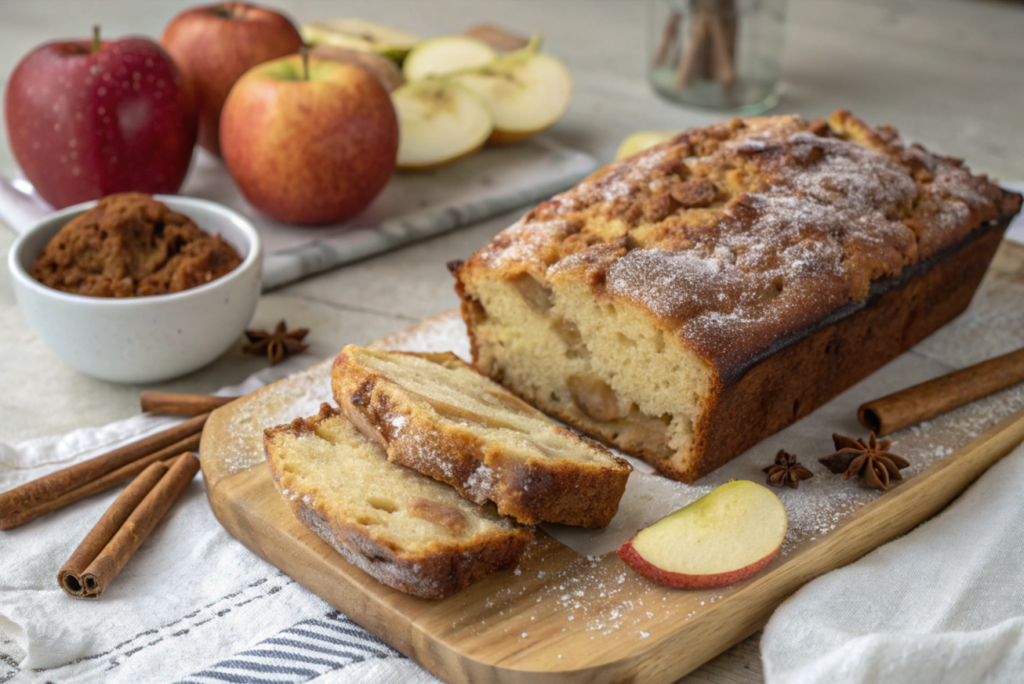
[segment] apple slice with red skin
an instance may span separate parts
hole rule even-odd
[[[655,583],[681,589],[706,589],[726,586],[748,578],[766,566],[779,550],[786,533],[788,522],[784,506],[777,496],[766,488],[750,481],[731,481],[644,529],[620,547],[617,553],[635,572]]]

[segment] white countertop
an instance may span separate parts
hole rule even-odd
[[[775,112],[794,112],[813,118],[846,107],[871,124],[888,123],[933,150],[966,159],[971,169],[1005,179],[1024,179],[1024,139],[1019,124],[1024,106],[1024,6],[1007,2],[920,0],[889,2],[857,0],[794,0],[790,4],[783,63],[784,93]],[[707,124],[725,116],[682,109],[656,97],[645,83],[646,4],[635,0],[518,0],[514,1],[427,0],[266,0],[263,4],[282,7],[298,21],[326,18],[341,12],[408,29],[424,36],[457,32],[477,21],[492,21],[524,33],[543,32],[548,50],[563,59],[573,72],[577,90],[571,109],[549,134],[609,162],[623,136],[640,129],[668,129]],[[292,327],[310,327],[308,363],[334,355],[345,343],[366,343],[418,320],[458,305],[445,261],[470,255],[521,212],[514,212],[462,230],[294,284],[263,296],[251,327],[268,328],[283,316]],[[0,442],[10,443],[120,419],[136,412],[140,387],[113,385],[86,377],[62,363],[29,329],[14,299],[4,261],[0,266]],[[4,83],[20,57],[42,41],[87,35],[92,24],[101,23],[105,37],[139,33],[155,37],[174,14],[192,3],[178,0],[41,0],[0,3],[0,82]],[[237,382],[266,364],[263,360],[241,355],[242,341],[208,368],[159,388],[204,393]],[[749,640],[688,677],[686,681],[759,681],[756,640]],[[0,145],[0,173],[10,175],[16,170],[4,137]],[[0,250],[6,255],[14,235],[0,228]]]

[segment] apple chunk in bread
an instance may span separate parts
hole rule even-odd
[[[786,512],[779,498],[765,487],[749,481],[732,481],[717,488],[708,494],[642,530],[616,552],[638,574],[656,583],[681,589],[705,589],[729,585],[747,578],[762,569],[777,553],[785,536],[788,524]]]

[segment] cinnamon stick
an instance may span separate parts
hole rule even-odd
[[[209,412],[234,400],[237,397],[223,397],[207,395],[151,391],[147,390],[142,392],[140,396],[140,406],[142,411],[151,413],[155,415],[183,415],[194,416]]]
[[[43,501],[34,506],[21,509],[0,521],[0,529],[8,529],[18,526],[83,498],[103,491],[137,475],[155,462],[164,461],[175,457],[185,452],[198,450],[202,433],[196,433],[167,447],[119,468],[97,479],[75,488],[56,498]]]
[[[74,575],[69,572],[60,577],[62,587],[72,595],[97,599],[129,561],[148,536],[192,481],[200,466],[199,460],[193,453],[185,453],[174,460],[169,468],[162,462],[152,464],[118,499],[72,556],[64,567],[76,571],[93,551],[100,546],[100,541],[114,529],[101,549],[83,570]],[[78,579],[70,580],[71,588],[77,583],[81,588],[80,593],[74,593],[68,590],[69,578],[73,576]],[[132,506],[142,491],[144,497]],[[151,483],[148,492],[143,488]],[[117,521],[121,521],[117,527],[112,526]],[[135,490],[127,497],[130,488]]]
[[[685,88],[696,80],[719,80],[726,92],[730,92],[736,81],[736,13],[734,0],[690,0],[689,34],[684,55],[677,68],[674,80],[674,88]]]
[[[934,417],[1020,382],[1024,381],[1024,348],[911,387],[861,405],[858,410],[858,418],[862,425],[881,436]]]
[[[99,555],[132,513],[166,473],[168,469],[167,463],[159,461],[149,465],[115,500],[58,572],[58,583],[70,595],[80,597],[86,594],[82,575],[86,569]]]
[[[678,40],[678,30],[682,17],[678,11],[672,10],[666,21],[658,48],[657,49],[653,60],[654,66],[661,66],[669,62],[670,55],[674,49]]]
[[[722,84],[726,91],[731,90],[736,81],[735,69],[731,52],[730,41],[722,15],[716,14],[711,16],[708,24],[714,58],[715,76]]]
[[[108,474],[156,451],[166,448],[187,437],[200,433],[210,414],[204,413],[149,437],[47,475],[0,494],[0,530],[9,529],[25,522],[24,512],[44,508],[45,503],[59,498],[79,487],[99,479]]]
[[[707,12],[699,11],[691,17],[689,35],[683,56],[676,71],[673,85],[677,88],[683,88],[689,85],[695,80],[703,77],[703,72],[706,68],[706,52],[709,48],[711,40],[710,33],[711,14]]]

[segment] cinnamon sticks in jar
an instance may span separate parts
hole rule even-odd
[[[689,11],[673,10],[669,12],[653,60],[654,67],[675,69],[672,84],[675,89],[683,89],[698,81],[718,81],[726,91],[731,90],[736,81],[736,52],[737,18],[735,0],[690,0],[688,7]],[[680,35],[680,27],[685,21],[687,30],[685,37]]]
[[[937,416],[993,393],[1024,381],[1024,349],[1020,349],[868,402],[858,408],[858,418],[862,425],[881,436]]]

